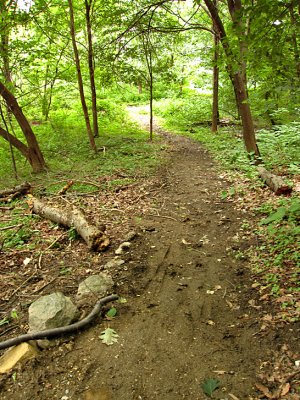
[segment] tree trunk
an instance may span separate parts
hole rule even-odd
[[[219,39],[217,34],[214,34],[214,47],[213,68],[213,95],[212,116],[212,127],[211,129],[213,133],[216,133],[218,129],[219,119],[219,77],[218,56],[219,56],[218,51]],[[217,8],[217,0],[214,0],[214,3]]]
[[[91,19],[91,15],[90,15],[92,0],[85,0],[86,18],[86,22],[88,38],[88,61],[89,69],[90,81],[92,100],[92,105],[93,125],[93,129],[94,137],[98,137],[99,135],[98,121],[97,106],[97,101],[95,81],[94,72],[94,62],[93,47],[92,38]]]
[[[150,68],[149,73],[150,77],[150,81],[149,83],[150,85],[149,90],[150,88],[150,141],[154,140],[153,139],[153,79],[152,60],[152,56],[150,52]]]
[[[227,68],[231,81],[233,84],[237,103],[237,107],[240,113],[242,122],[244,142],[247,152],[252,153],[257,157],[260,156],[256,141],[254,126],[247,92],[247,88],[243,76],[243,71],[240,70],[236,72],[233,64],[234,56],[229,43],[224,26],[217,10],[212,0],[204,0],[212,19],[214,25],[224,50],[226,56]],[[234,0],[229,0],[228,3],[232,4]]]
[[[88,135],[91,147],[97,153],[97,149],[91,127],[87,106],[84,93],[83,82],[81,71],[79,55],[76,42],[75,31],[74,15],[73,6],[72,0],[68,0],[69,7],[70,23],[70,31],[72,42],[74,54],[77,73],[78,87],[79,87],[80,97],[86,125]]]
[[[34,172],[40,172],[46,170],[46,164],[42,153],[39,147],[39,145],[30,125],[16,99],[10,91],[0,82],[0,94],[4,99],[6,103],[8,108],[15,117],[25,137],[28,146],[26,146],[16,138],[1,128],[0,135],[11,143],[15,147],[26,157],[32,167]]]
[[[144,52],[148,71],[149,77],[149,79],[147,83],[149,84],[149,96],[150,116],[149,137],[151,142],[153,139],[153,69],[152,60],[151,45],[150,41],[149,32],[146,32],[146,37],[142,36]]]

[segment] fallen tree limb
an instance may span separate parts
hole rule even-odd
[[[269,186],[272,191],[277,195],[283,194],[287,194],[291,193],[292,189],[292,187],[287,184],[281,177],[274,174],[273,174],[264,168],[264,167],[261,166],[257,168],[259,176],[260,176],[267,186]]]
[[[84,328],[91,323],[100,312],[103,305],[107,304],[109,302],[114,301],[118,299],[118,295],[111,295],[106,297],[105,297],[98,301],[91,312],[88,316],[81,320],[73,324],[61,327],[30,333],[25,334],[2,342],[0,342],[0,350],[14,346],[32,340],[48,339],[72,333],[79,330]]]
[[[20,196],[26,194],[30,191],[31,187],[31,186],[28,182],[24,182],[23,184],[15,186],[14,188],[1,190],[0,193],[0,201],[3,202],[7,202],[11,201]]]
[[[32,196],[29,201],[29,202],[33,212],[41,216],[54,222],[70,228],[75,228],[78,233],[85,241],[90,249],[94,251],[104,251],[108,247],[110,242],[108,237],[102,232],[106,229],[101,229],[94,225],[88,222],[86,218],[82,212],[75,208],[71,209],[66,208],[64,209],[52,206],[49,206],[39,199]]]

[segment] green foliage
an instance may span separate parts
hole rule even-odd
[[[267,167],[272,168],[283,168],[292,174],[300,174],[300,154],[299,150],[300,146],[300,122],[293,122],[288,124],[275,126],[270,130],[265,129],[258,131],[257,135],[259,148],[260,148],[263,160]]]
[[[34,217],[30,215],[24,215],[24,208],[19,208],[21,209],[16,208],[9,223],[8,221],[0,222],[0,228],[3,228],[0,232],[0,241],[3,249],[16,248],[22,248],[27,245],[29,241],[33,238],[38,235],[38,231],[34,229]],[[18,205],[18,202],[14,202],[15,205]]]
[[[8,324],[9,324],[9,319],[6,317],[0,320],[0,326],[2,326]]]
[[[220,384],[220,381],[216,379],[213,379],[209,378],[211,379],[206,379],[201,386],[202,386],[203,392],[210,397],[212,397],[214,391],[219,388]]]
[[[68,234],[69,240],[73,241],[77,239],[78,239],[79,235],[76,230],[75,228],[70,228],[68,232]]]
[[[160,161],[157,155],[160,150],[160,144],[157,137],[152,144],[148,140],[148,133],[140,129],[137,124],[130,121],[125,108],[117,103],[113,106],[111,101],[103,102],[102,106],[109,111],[102,116],[100,115],[100,137],[96,139],[99,150],[97,154],[91,152],[86,136],[83,117],[70,110],[60,110],[53,112],[51,121],[38,125],[34,129],[41,143],[49,168],[48,173],[35,176],[31,176],[31,169],[29,165],[24,165],[24,159],[16,152],[16,158],[20,181],[28,180],[37,188],[43,185],[49,191],[55,193],[61,188],[61,183],[57,183],[57,172],[62,179],[75,181],[74,185],[71,190],[86,192],[97,190],[95,186],[81,183],[86,181],[87,175],[89,181],[97,180],[104,175],[112,175],[118,171],[122,171],[124,178],[108,184],[112,190],[116,185],[129,183],[138,175],[146,175],[157,166]],[[0,165],[4,165],[2,177],[2,184],[8,187],[15,186],[10,161],[9,147],[0,149]]]
[[[262,220],[257,233],[265,243],[256,249],[257,255],[257,266],[261,273],[266,286],[269,290],[272,296],[276,296],[295,293],[300,290],[300,283],[299,279],[300,251],[298,238],[300,234],[300,228],[299,224],[300,216],[300,200],[296,197],[281,199],[279,202],[279,207],[274,210],[274,205],[267,203],[258,208],[257,212],[268,215]],[[292,321],[297,319],[294,312],[295,306],[292,300],[289,304],[284,303],[285,317]]]
[[[163,117],[167,128],[176,125],[177,129],[188,130],[202,124],[202,123],[206,124],[210,119],[211,108],[209,95],[198,95],[193,91],[182,98],[178,98],[166,99],[155,104],[154,110],[158,115]]]
[[[117,309],[114,307],[113,307],[109,309],[106,314],[105,314],[107,318],[111,319],[115,317],[117,313]]]

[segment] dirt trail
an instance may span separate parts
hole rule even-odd
[[[196,143],[181,137],[165,136],[170,146],[170,162],[160,170],[160,183],[153,191],[152,210],[142,218],[132,218],[132,223],[140,234],[124,258],[125,264],[113,273],[117,292],[128,300],[126,304],[118,305],[119,315],[114,320],[97,325],[76,336],[73,341],[44,351],[41,357],[18,372],[16,384],[6,383],[2,389],[2,399],[119,400],[152,400],[207,399],[200,386],[207,377],[220,379],[220,388],[214,392],[213,399],[254,399],[256,372],[272,343],[267,343],[256,334],[259,328],[255,309],[248,306],[250,284],[247,280],[247,266],[244,261],[238,261],[231,255],[233,246],[236,250],[241,245],[236,238],[242,236],[240,227],[243,216],[237,212],[232,204],[220,200],[220,192],[227,189],[227,183],[219,176],[209,155]],[[111,326],[119,335],[118,342],[112,346],[103,346],[98,337],[104,326]]]

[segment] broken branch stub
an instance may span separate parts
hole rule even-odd
[[[261,178],[270,189],[277,195],[284,194],[288,194],[292,192],[292,187],[287,184],[281,177],[274,174],[273,174],[263,167],[261,166],[257,168],[258,172],[258,173]]]
[[[96,226],[88,222],[86,218],[82,212],[75,208],[71,209],[64,209],[54,206],[49,206],[40,200],[40,199],[32,197],[30,200],[32,211],[37,214],[44,218],[51,220],[51,221],[70,228],[75,228],[78,233],[84,240],[87,244],[90,249],[94,251],[104,251],[108,247],[110,243],[109,238],[105,235],[103,231]]]

